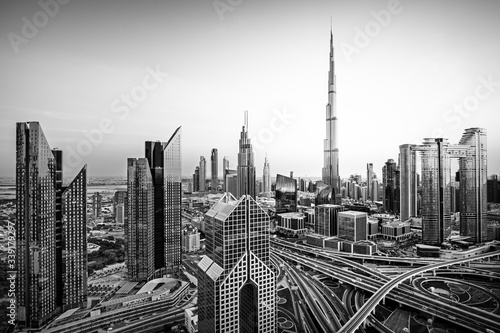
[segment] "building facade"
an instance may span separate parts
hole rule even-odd
[[[267,158],[267,154],[266,153],[263,171],[263,187],[262,192],[266,192],[266,193],[271,191],[271,183],[270,166]]]
[[[367,230],[368,218],[367,213],[354,211],[347,211],[343,212],[338,212],[338,237],[349,241],[356,242],[364,240],[367,240]]]
[[[85,306],[87,294],[86,283],[87,276],[86,225],[86,165],[82,169],[68,187],[62,187],[62,150],[51,150],[39,122],[16,123],[16,200],[17,204],[16,215],[16,290],[17,318],[19,327],[40,328],[64,309]],[[67,279],[72,279],[71,283],[66,285]]]
[[[261,209],[253,198],[248,195],[244,195],[238,200],[227,192],[206,214],[206,256],[198,263],[199,291],[198,302],[199,328],[200,332],[276,332],[277,309],[276,300],[276,278],[270,264],[270,243],[267,229],[269,222],[269,216]]]
[[[128,274],[128,279],[132,281],[146,281],[152,278],[155,270],[154,263],[154,191],[153,182],[148,161],[146,158],[128,158],[127,163],[127,193],[126,208],[127,222],[125,228],[126,254],[127,252],[126,263]]]
[[[298,198],[297,191],[297,182],[295,179],[278,174],[276,179],[276,183],[275,196],[276,204],[275,208],[277,214],[282,213],[293,212],[297,212],[297,202]]]
[[[336,236],[338,231],[338,214],[344,210],[343,206],[339,205],[325,204],[315,206],[315,217],[314,232],[321,235],[326,236]]]
[[[199,191],[203,192],[206,191],[206,161],[204,157],[202,156],[200,156],[199,169],[199,188],[198,186]]]

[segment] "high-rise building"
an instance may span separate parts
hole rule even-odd
[[[487,202],[496,203],[500,203],[500,183],[498,179],[498,175],[494,174],[496,175],[490,175],[487,180]]]
[[[224,156],[223,161],[223,192],[227,192],[228,191],[226,181],[227,170],[229,169],[229,160],[227,156]]]
[[[343,212],[338,212],[338,231],[337,236],[344,239],[354,242],[367,239],[367,231],[368,217],[367,213],[355,211],[347,211]]]
[[[179,126],[167,142],[163,144],[164,148],[164,173],[165,195],[165,261],[167,273],[178,274],[181,264],[181,230],[182,222],[181,218],[182,186],[182,165],[181,128]]]
[[[200,192],[206,191],[206,161],[204,157],[202,156],[200,156],[199,169],[199,191],[202,191]]]
[[[291,212],[297,212],[297,203],[298,199],[297,192],[297,182],[295,179],[278,174],[276,180],[276,185],[275,196],[276,204],[275,206],[276,210],[276,214]]]
[[[385,210],[389,212],[396,213],[400,210],[396,205],[399,200],[399,197],[396,201],[396,188],[397,168],[397,164],[393,159],[389,159],[385,164],[383,168],[383,184],[384,188],[383,197],[383,202]]]
[[[51,149],[39,123],[35,122],[16,123],[16,247],[17,271],[16,288],[17,318],[19,327],[39,328],[62,310],[86,305],[87,291],[86,222],[86,165],[82,169],[68,187],[62,187],[62,151]]]
[[[247,194],[254,198],[256,197],[256,191],[255,187],[256,181],[256,172],[254,164],[254,158],[251,140],[248,136],[248,111],[245,111],[245,119],[241,134],[240,133],[238,158],[237,175],[238,181],[237,196],[238,198]]]
[[[74,308],[85,308],[87,304],[87,251],[86,196],[87,177],[86,174],[86,165],[67,187],[63,187],[62,198],[62,211],[63,215],[62,228],[62,311]]]
[[[371,188],[370,192],[371,191],[370,195],[372,199],[372,201],[378,201],[379,199],[379,186],[378,179],[372,179],[371,184],[372,184]]]
[[[271,183],[270,166],[267,158],[267,154],[266,153],[263,171],[263,192],[270,192],[271,190]]]
[[[153,192],[154,197],[153,201],[154,219],[154,238],[153,236],[154,266],[155,270],[162,270],[165,266],[165,210],[164,203],[165,199],[164,176],[164,147],[160,141],[145,141],[145,158],[147,159],[150,169],[154,189]]]
[[[226,169],[226,177],[225,182],[227,187],[226,192],[230,192],[232,194],[237,193],[238,183],[237,170]]]
[[[149,164],[147,158],[128,158],[127,163],[127,192],[126,207],[127,223],[125,229],[126,251],[127,249],[126,263],[129,281],[147,281],[153,276],[155,269],[154,260],[154,187]]]
[[[487,240],[487,146],[486,129],[478,128],[470,128],[466,130],[458,144],[468,148],[461,156],[459,160],[460,190],[460,236],[469,236],[473,242],[482,242]]]
[[[99,192],[95,192],[92,197],[92,201],[93,217],[96,218],[100,217],[102,213],[102,195],[99,194]]]
[[[341,189],[339,169],[338,131],[336,101],[336,80],[334,64],[333,34],[331,30],[328,82],[328,103],[326,107],[326,138],[324,141],[324,166],[322,172],[322,179],[325,184],[332,186],[337,203],[340,198],[340,187]]]
[[[218,188],[218,150],[214,147],[211,152],[211,191],[213,192],[217,192]]]
[[[339,205],[325,204],[315,206],[314,210],[315,212],[315,217],[314,232],[321,235],[328,236],[333,236],[337,235],[338,229],[338,213],[344,210],[343,206]]]
[[[206,254],[198,264],[198,290],[199,328],[200,332],[276,332],[277,309],[276,300],[276,276],[271,268],[270,255],[270,243],[268,231],[269,217],[250,195],[244,195],[238,200],[228,192],[205,215],[206,221]]]
[[[193,192],[197,192],[200,191],[200,170],[199,166],[196,166],[193,176]]]
[[[369,200],[375,201],[377,199],[372,197],[371,189],[372,183],[371,185],[373,178],[374,174],[373,169],[373,165],[372,163],[368,163],[367,166],[367,178],[366,182],[367,190],[367,195]]]
[[[411,217],[417,216],[417,193],[416,170],[416,157],[415,150],[412,150],[412,145],[408,144],[400,145],[399,165],[400,169],[400,220],[404,222]]]

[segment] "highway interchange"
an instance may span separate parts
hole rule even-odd
[[[281,267],[282,274],[296,290],[291,296],[299,298],[297,332],[313,332],[317,331],[332,332],[363,332],[368,325],[378,331],[391,332],[373,315],[378,304],[383,303],[387,299],[435,318],[449,322],[468,332],[500,332],[500,319],[499,308],[491,312],[441,297],[437,297],[426,291],[414,287],[411,283],[412,279],[430,276],[439,279],[440,274],[471,275],[488,279],[492,285],[500,285],[500,274],[483,270],[476,272],[468,266],[470,262],[490,258],[499,258],[500,251],[485,253],[467,258],[450,260],[410,258],[389,258],[381,256],[370,256],[351,254],[311,247],[276,238],[271,241],[273,262]],[[407,267],[403,274],[389,276],[363,263],[368,261],[383,263],[389,262]],[[347,286],[343,299],[339,301],[327,286],[320,282],[316,277],[322,275]]]

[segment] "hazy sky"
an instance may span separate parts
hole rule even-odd
[[[63,149],[65,157],[65,177],[74,176],[83,164],[87,163],[90,176],[126,176],[126,157],[143,157],[145,140],[168,140],[178,126],[182,126],[184,175],[191,175],[202,154],[209,164],[211,148],[218,148],[220,170],[223,156],[229,156],[231,168],[236,168],[239,136],[245,110],[249,110],[249,134],[253,138],[257,175],[261,176],[266,151],[273,175],[293,173],[299,176],[322,176],[330,25],[330,15],[333,23],[339,127],[340,171],[342,178],[354,173],[366,174],[366,163],[372,162],[379,178],[384,161],[390,158],[397,160],[400,143],[420,143],[424,137],[446,137],[457,143],[466,127],[485,127],[488,131],[488,174],[500,173],[500,1],[490,1],[395,1],[187,0],[183,1],[65,0],[41,0],[46,9],[36,1],[16,1],[0,2],[0,176],[15,176],[15,122],[39,121],[52,148]]]

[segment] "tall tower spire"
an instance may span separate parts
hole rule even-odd
[[[324,167],[322,171],[322,179],[324,183],[332,186],[336,199],[340,193],[339,159],[338,140],[338,129],[336,103],[336,80],[334,62],[333,33],[331,29],[330,34],[330,47],[329,64],[328,87],[328,103],[326,107],[326,138],[324,141]]]

